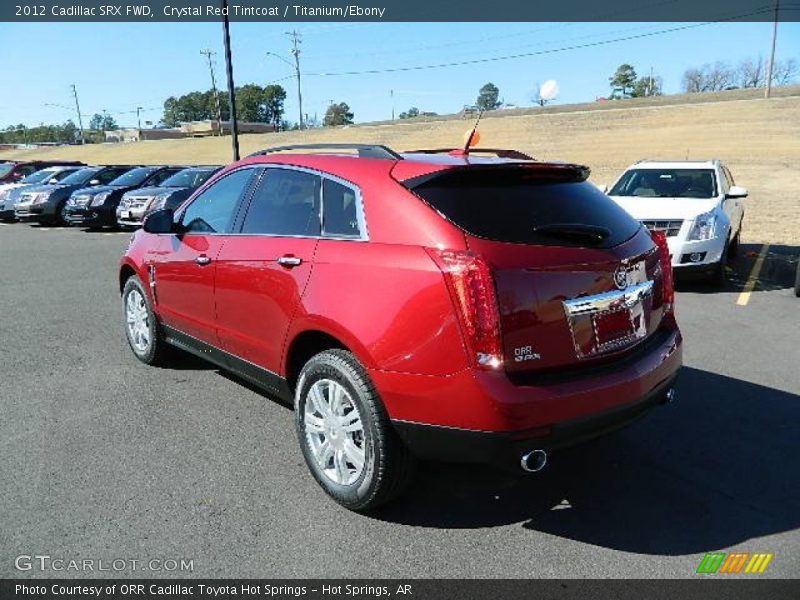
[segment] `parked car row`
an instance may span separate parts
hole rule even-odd
[[[0,218],[52,225],[83,225],[91,228],[112,227],[134,228],[140,226],[144,216],[153,210],[164,207],[175,208],[199,186],[221,167],[215,166],[168,166],[114,165],[92,166],[69,162],[62,164],[48,163],[20,179],[0,185]],[[20,167],[11,166],[12,171]],[[0,164],[0,174],[4,170]]]

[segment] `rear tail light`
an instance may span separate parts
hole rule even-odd
[[[471,359],[478,368],[495,369],[502,365],[502,353],[500,336],[499,315],[496,294],[490,269],[485,260],[470,252],[462,251],[428,249],[429,254],[443,273],[449,290],[457,310]]]
[[[670,313],[674,310],[674,282],[671,261],[667,239],[666,232],[662,231],[651,231],[650,234],[658,249],[659,255],[659,263],[661,267],[662,275],[662,299],[665,312]]]

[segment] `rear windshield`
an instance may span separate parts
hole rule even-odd
[[[713,169],[659,169],[647,168],[645,169],[632,169],[626,172],[614,186],[608,194],[614,196],[625,196],[667,198],[712,198],[717,195],[715,174]]]
[[[100,170],[99,168],[83,168],[73,173],[62,179],[60,183],[67,185],[78,185],[86,183],[90,178]]]
[[[15,166],[15,163],[0,163],[0,177],[6,176],[6,175],[12,171]]]
[[[108,185],[121,187],[126,186],[139,186],[159,168],[157,167],[140,167],[131,170],[111,181]]]
[[[414,192],[441,214],[468,233],[478,237],[495,241],[528,244],[582,246],[608,248],[627,240],[635,234],[640,224],[592,184],[585,181],[555,181],[541,173],[527,172],[523,169],[503,170],[453,170],[413,188]]]
[[[37,183],[54,178],[58,172],[57,170],[46,169],[37,171],[25,177],[21,182],[27,184]]]
[[[187,188],[194,188],[198,187],[203,183],[214,173],[220,169],[185,169],[164,180],[160,185],[164,187]]]

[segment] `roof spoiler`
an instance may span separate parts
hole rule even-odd
[[[492,154],[500,158],[520,160],[535,160],[535,158],[517,150],[509,149],[481,148],[473,147],[468,150],[447,148],[443,149],[422,149],[407,151],[408,154],[447,154],[453,156],[468,156],[472,154]]]
[[[281,152],[300,150],[322,150],[326,151],[341,150],[355,150],[359,158],[367,158],[397,160],[403,160],[402,156],[393,150],[383,145],[372,144],[344,143],[319,143],[317,144],[299,144],[282,146],[264,149],[249,155],[250,157],[255,156],[261,156]]]

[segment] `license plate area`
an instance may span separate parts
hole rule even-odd
[[[652,299],[653,281],[644,281],[620,290],[564,301],[564,307],[578,358],[589,358],[623,349],[636,343],[647,336],[647,316],[652,308]]]

